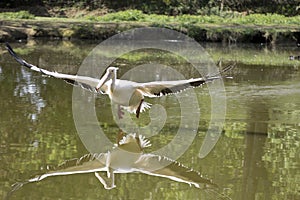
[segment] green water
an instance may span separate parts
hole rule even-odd
[[[200,172],[219,186],[214,192],[196,188],[187,184],[167,179],[138,173],[116,174],[116,189],[106,190],[93,174],[85,174],[51,177],[36,183],[27,184],[12,194],[10,199],[215,199],[221,196],[233,199],[300,199],[300,175],[299,171],[300,155],[300,82],[299,61],[291,61],[288,66],[269,66],[270,61],[265,61],[266,65],[245,65],[239,64],[229,73],[234,79],[224,79],[227,100],[226,117],[222,134],[217,144],[207,157],[200,159],[198,155],[205,136],[210,118],[210,98],[207,87],[195,88],[201,112],[201,117],[196,137],[185,153],[177,160],[182,164]],[[11,189],[11,185],[18,181],[23,181],[46,172],[47,165],[57,165],[65,160],[82,156],[88,152],[77,134],[72,113],[72,97],[73,87],[63,81],[44,76],[20,66],[12,59],[1,44],[0,77],[0,177],[0,198],[4,198]],[[59,42],[31,41],[27,44],[11,44],[27,60],[44,68],[66,73],[75,74],[83,60],[96,45],[91,42],[86,44],[82,42]],[[159,104],[166,108],[168,120],[160,133],[148,139],[153,143],[149,151],[162,147],[169,143],[177,132],[180,113],[175,94],[166,97],[146,100],[154,104]],[[113,142],[119,129],[114,122],[108,97],[99,95],[95,103],[99,122],[108,138]],[[267,48],[256,47],[252,45],[228,47],[226,46],[206,44],[205,46],[211,55],[214,51],[220,57],[226,57],[232,52],[236,57],[238,52],[251,58],[251,54],[264,55]],[[291,45],[268,51],[285,59],[282,63],[289,63],[287,55],[300,52]],[[149,122],[148,111],[141,115],[140,124]],[[120,66],[122,72],[131,68],[130,63],[124,61],[125,64]],[[187,70],[185,75],[192,77],[192,72]],[[184,67],[179,65],[176,69]]]

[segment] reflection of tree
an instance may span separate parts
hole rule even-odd
[[[261,101],[253,102],[249,107],[250,107],[249,113],[251,121],[247,124],[247,131],[245,137],[244,165],[243,174],[243,186],[241,196],[242,194],[242,199],[256,199],[257,195],[264,196],[263,200],[264,199],[268,199],[270,196],[269,191],[269,187],[271,183],[268,179],[268,174],[263,162],[262,158],[264,154],[264,148],[267,136],[268,130],[268,125],[267,121],[269,120],[268,108],[266,104]]]
[[[299,183],[300,177],[299,170],[300,150],[299,135],[300,131],[300,127],[298,124],[299,115],[299,111],[297,105],[293,105],[289,103],[284,111],[276,111],[273,115],[273,119],[280,119],[281,122],[284,121],[285,123],[274,123],[269,129],[269,143],[267,143],[266,147],[269,151],[266,152],[263,158],[266,167],[271,174],[272,172],[272,184],[273,188],[272,195],[278,199],[300,199]],[[288,102],[283,99],[282,97],[281,102]],[[298,98],[299,93],[294,96]],[[288,95],[287,99],[292,99]]]
[[[0,80],[0,94],[1,98],[0,105],[0,127],[1,155],[0,179],[7,183],[6,188],[10,184],[24,175],[25,169],[36,170],[43,166],[46,159],[48,163],[52,161],[58,159],[74,156],[74,154],[77,150],[77,143],[79,139],[76,139],[75,130],[73,123],[71,109],[72,87],[62,82],[37,75],[20,66],[16,63],[12,61],[10,56],[5,54],[2,59],[6,63],[1,63]],[[30,55],[36,64],[40,55],[40,52]],[[57,63],[61,62],[58,58]],[[1,198],[1,190],[0,192],[0,200]],[[15,174],[16,170],[19,173]]]
[[[244,146],[245,144],[243,163],[243,182],[238,185],[242,188],[238,199],[252,199],[256,198],[267,199],[298,199],[299,190],[297,188],[299,178],[296,174],[298,164],[299,146],[298,138],[299,132],[299,87],[298,80],[299,74],[294,72],[291,68],[262,68],[261,66],[253,67],[241,66],[238,70],[244,74],[237,76],[240,80],[234,79],[239,83],[237,87],[233,87],[229,97],[232,105],[231,113],[230,119],[241,119],[227,125],[226,130],[226,135],[235,138],[244,138]],[[242,135],[241,133],[247,133]]]
[[[38,83],[36,83],[35,79],[34,81],[33,74],[27,70],[21,67],[20,71],[21,72],[17,74],[16,80],[17,84],[14,90],[14,96],[25,98],[28,102],[36,108],[29,111],[28,109],[28,116],[32,121],[36,121],[38,116],[40,113],[43,107],[45,107],[45,100],[41,97],[40,92],[40,87]],[[46,80],[41,80],[44,81]]]

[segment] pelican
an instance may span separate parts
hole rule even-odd
[[[122,108],[126,110],[131,113],[135,113],[136,117],[139,118],[140,113],[149,108],[152,105],[144,101],[144,97],[159,97],[165,95],[177,93],[189,88],[197,87],[209,82],[222,78],[221,74],[231,69],[234,65],[230,65],[226,67],[219,73],[211,76],[207,76],[203,78],[194,78],[186,80],[166,81],[158,81],[142,83],[134,82],[133,81],[117,79],[117,67],[108,67],[105,74],[99,79],[83,76],[63,74],[42,69],[32,64],[28,63],[17,55],[10,46],[10,45],[6,43],[6,47],[8,51],[14,58],[17,62],[26,67],[32,70],[42,73],[46,75],[65,80],[65,81],[74,85],[79,85],[84,88],[97,93],[107,94],[111,100],[113,102],[117,104]],[[119,116],[120,118],[122,113],[119,108]]]
[[[79,158],[70,159],[65,161],[58,166],[48,167],[49,171],[48,172],[22,182],[18,182],[14,184],[12,189],[8,195],[10,196],[24,185],[30,183],[42,181],[44,179],[49,177],[67,175],[77,174],[94,173],[95,176],[106,189],[112,189],[116,187],[115,180],[115,174],[130,173],[142,173],[147,175],[165,178],[178,182],[185,183],[200,189],[216,189],[219,187],[213,181],[207,178],[203,177],[201,173],[187,167],[176,161],[166,157],[148,153],[144,153],[144,149],[152,145],[144,136],[131,133],[120,137],[110,152],[104,153],[87,154]]]

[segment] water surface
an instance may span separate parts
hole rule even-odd
[[[299,185],[300,179],[299,167],[300,157],[300,80],[299,61],[292,61],[288,66],[284,64],[289,62],[285,55],[299,53],[292,45],[269,50],[251,45],[230,47],[206,43],[205,48],[212,54],[228,56],[231,52],[234,60],[238,52],[250,56],[267,54],[266,58],[278,55],[287,59],[281,66],[273,67],[267,60],[265,65],[238,64],[230,74],[234,79],[224,79],[227,99],[227,109],[224,130],[217,144],[211,153],[202,160],[198,156],[210,119],[210,98],[207,87],[195,88],[201,112],[201,118],[197,134],[190,147],[178,160],[182,164],[200,172],[220,187],[212,192],[167,179],[143,174],[117,174],[116,179],[116,189],[105,190],[99,181],[91,174],[73,175],[48,178],[38,183],[28,184],[13,193],[10,199],[215,199],[222,196],[233,199],[300,199]],[[63,81],[44,76],[20,66],[7,54],[2,44],[1,51],[0,74],[0,138],[0,178],[1,182],[0,197],[4,198],[15,182],[24,180],[46,172],[47,165],[57,165],[65,160],[81,156],[88,153],[77,134],[72,115],[72,95],[73,87]],[[82,42],[59,42],[31,41],[26,44],[10,44],[17,48],[17,52],[29,61],[49,70],[75,74],[83,60],[96,45],[92,42],[86,44]],[[169,143],[177,132],[180,115],[179,105],[175,95],[156,99],[149,99],[150,103],[163,105],[167,111],[168,119],[160,133],[149,138],[153,145],[149,151],[159,148]],[[113,142],[119,130],[113,119],[108,96],[101,96],[95,101],[99,122],[108,138]],[[193,77],[193,70],[186,70],[188,66],[175,62],[174,68],[188,77]],[[117,61],[123,73],[132,67],[130,63],[121,59]],[[141,124],[148,122],[148,111],[141,116]],[[163,57],[155,59],[167,59]]]

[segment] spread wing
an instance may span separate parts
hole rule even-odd
[[[16,54],[12,48],[8,43],[6,43],[6,47],[11,56],[19,63],[24,66],[34,71],[39,72],[45,75],[65,80],[66,82],[76,86],[79,86],[83,88],[93,92],[97,92],[95,89],[99,82],[99,79],[89,77],[85,76],[81,76],[65,74],[56,72],[52,72],[45,69],[39,68],[40,67],[34,65],[27,62]],[[107,92],[107,85],[103,85],[99,91],[103,92],[104,94],[106,90]]]
[[[159,97],[163,95],[166,95],[175,93],[180,92],[184,90],[189,88],[198,87],[204,84],[207,81],[202,78],[197,78],[199,79],[180,80],[176,81],[159,81],[153,82],[143,83],[138,86],[138,88],[143,94],[144,95],[150,97]],[[218,77],[214,78],[218,80]]]
[[[212,76],[208,76],[204,78],[198,78],[185,80],[169,81],[159,81],[144,83],[137,83],[137,89],[139,89],[143,94],[144,95],[150,97],[157,97],[170,94],[177,93],[189,88],[193,88],[198,87],[208,82],[223,78],[222,77],[221,73],[222,74],[227,71],[232,69],[235,65],[236,64],[231,64],[233,65],[229,65],[223,69],[223,70],[216,74]]]
[[[206,178],[205,178],[198,172],[185,166],[178,162],[165,157],[160,156],[152,154],[145,154],[140,157],[140,158],[135,164],[134,166],[136,169],[138,171],[149,175],[162,177],[171,179],[172,180],[179,182],[183,182],[189,184],[189,185],[193,185],[198,188],[203,188],[207,186],[216,187],[218,186],[210,180]]]

